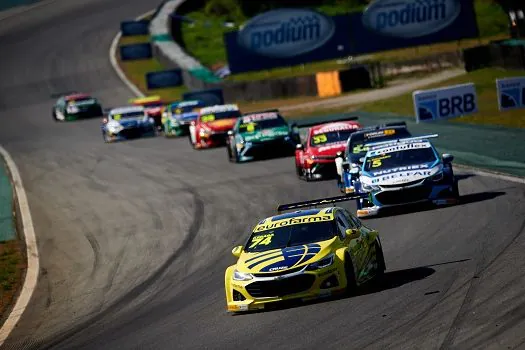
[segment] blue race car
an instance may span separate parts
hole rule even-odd
[[[115,108],[110,111],[107,117],[103,121],[101,127],[103,139],[107,143],[124,140],[152,136],[156,136],[157,133],[154,119],[148,116],[144,107],[142,106],[130,106],[126,107]]]
[[[428,139],[438,137],[438,134],[374,143],[370,144],[361,169],[361,174],[355,184],[355,194],[369,195],[365,198],[357,199],[357,217],[367,217],[377,215],[381,209],[396,206],[415,203],[432,203],[436,205],[452,205],[457,203],[459,199],[458,182],[454,175],[452,167],[453,155],[447,154],[439,155],[435,148]]]
[[[192,100],[190,101],[185,101],[177,102],[167,105],[162,116],[162,121],[164,129],[164,133],[165,137],[183,136],[189,134],[189,127],[192,121],[196,120],[198,115],[199,109],[207,105],[202,101],[196,100]]]
[[[347,194],[351,194],[355,192],[354,182],[359,178],[362,161],[368,150],[368,144],[372,142],[379,142],[393,140],[410,137],[412,136],[408,130],[405,122],[394,122],[384,124],[366,127],[360,129],[352,133],[347,140],[344,152],[338,152],[335,161],[337,172],[337,182],[340,192]]]

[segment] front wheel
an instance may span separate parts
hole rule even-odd
[[[383,276],[386,269],[386,265],[382,248],[381,244],[377,240],[375,243],[375,256],[377,264],[377,268],[376,277],[378,280]]]
[[[347,295],[351,295],[357,292],[357,283],[353,266],[351,259],[348,255],[347,256],[346,254],[344,266],[345,264],[345,275],[347,282],[345,292]]]

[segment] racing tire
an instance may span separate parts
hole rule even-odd
[[[345,289],[345,294],[348,295],[352,295],[356,294],[358,288],[354,270],[352,262],[350,256],[346,255],[344,264],[345,270],[345,275],[347,283]]]
[[[188,138],[188,140],[190,144],[193,149],[196,149],[196,145],[192,142],[191,135],[189,135]]]
[[[302,178],[302,172],[303,174],[302,168],[296,165],[296,176],[297,174],[298,178]]]
[[[454,179],[453,182],[453,187],[452,192],[453,198],[459,201],[460,197],[459,190],[458,180]]]
[[[374,244],[375,246],[375,250],[376,258],[375,256],[378,266],[378,270],[375,278],[376,280],[380,280],[383,276],[386,269],[386,265],[383,252],[382,247],[379,241],[380,240],[376,240]]]
[[[103,139],[105,143],[111,143],[111,141],[112,140],[108,139],[107,134],[103,132],[102,135]]]
[[[55,122],[59,122],[59,121],[56,115],[56,111],[53,107],[52,114],[53,119]]]

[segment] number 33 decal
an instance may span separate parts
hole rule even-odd
[[[320,134],[322,135],[313,136],[313,140],[314,144],[317,144],[327,142],[327,136],[324,134]]]

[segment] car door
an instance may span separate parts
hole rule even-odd
[[[361,253],[362,239],[361,235],[356,238],[346,238],[344,241],[348,247],[351,255],[354,266],[356,276],[359,276],[359,274],[362,269],[362,264],[363,258]],[[337,225],[343,236],[347,236],[345,234],[346,230],[356,228],[351,221],[350,222],[340,209],[336,214],[336,221]]]
[[[378,232],[366,226],[356,217],[347,212],[345,213],[350,219],[358,228],[363,238],[362,243],[362,251],[363,257],[362,264],[365,277],[371,276],[377,266],[377,256],[375,250],[374,245],[378,236]]]
[[[366,272],[367,272],[365,268],[368,262],[368,257],[370,249],[369,236],[369,230],[363,225],[346,210],[341,210],[340,214],[347,223],[348,221],[349,228],[358,230],[361,235],[357,238],[352,240],[350,248],[354,251],[356,264],[359,270],[359,273],[355,275],[360,279],[366,276]]]

